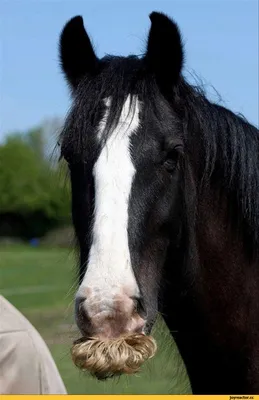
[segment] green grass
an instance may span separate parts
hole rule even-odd
[[[156,325],[153,333],[158,343],[158,352],[154,358],[146,363],[138,374],[130,377],[124,376],[118,379],[100,382],[77,370],[70,359],[70,347],[73,340],[80,336],[73,322],[73,296],[76,289],[76,280],[75,261],[72,253],[63,249],[34,249],[23,246],[15,247],[1,247],[0,252],[0,293],[4,296],[24,314],[39,331],[48,345],[63,379],[69,394],[186,394],[191,393],[189,382],[180,356],[165,326],[161,320]]]

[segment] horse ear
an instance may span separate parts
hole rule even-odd
[[[164,88],[176,83],[180,76],[183,65],[183,60],[184,58],[182,41],[180,32],[176,23],[164,14],[156,12],[152,12],[149,16],[151,23],[151,27],[149,33],[146,53],[145,58],[148,70],[155,75],[158,84]]]
[[[61,33],[59,44],[59,52],[61,67],[66,77],[72,88],[76,88],[83,76],[88,75],[94,75],[98,67],[98,59],[95,54],[92,44],[84,27],[82,16],[76,16],[66,23]]]

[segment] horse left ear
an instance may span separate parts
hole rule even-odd
[[[76,88],[85,75],[91,77],[97,73],[99,61],[95,54],[93,46],[87,33],[84,27],[82,16],[76,16],[66,23],[60,35],[59,48],[59,52],[61,67],[69,83],[73,89]]]
[[[146,53],[144,58],[147,66],[148,71],[155,75],[158,85],[166,89],[177,82],[180,76],[183,65],[184,56],[181,35],[178,27],[174,21],[173,21],[163,13],[153,12],[149,15],[151,22],[151,27],[149,33]]]

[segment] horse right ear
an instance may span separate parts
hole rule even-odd
[[[79,83],[84,76],[92,76],[97,72],[98,66],[98,59],[95,54],[92,44],[84,27],[82,16],[76,16],[66,23],[60,35],[59,48],[59,52],[61,67],[72,89],[76,88]]]
[[[149,17],[151,21],[151,27],[149,33],[146,53],[144,58],[148,71],[154,75],[160,88],[166,89],[170,87],[178,81],[183,65],[184,54],[181,36],[177,24],[163,13],[152,12]]]

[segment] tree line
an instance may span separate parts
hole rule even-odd
[[[63,162],[58,162],[54,152],[49,150],[50,141],[48,135],[46,135],[46,125],[33,128],[26,133],[18,132],[8,135],[2,144],[0,144],[0,236],[16,236],[28,239],[45,235],[49,230],[70,223],[70,198],[69,181],[66,166]]]

